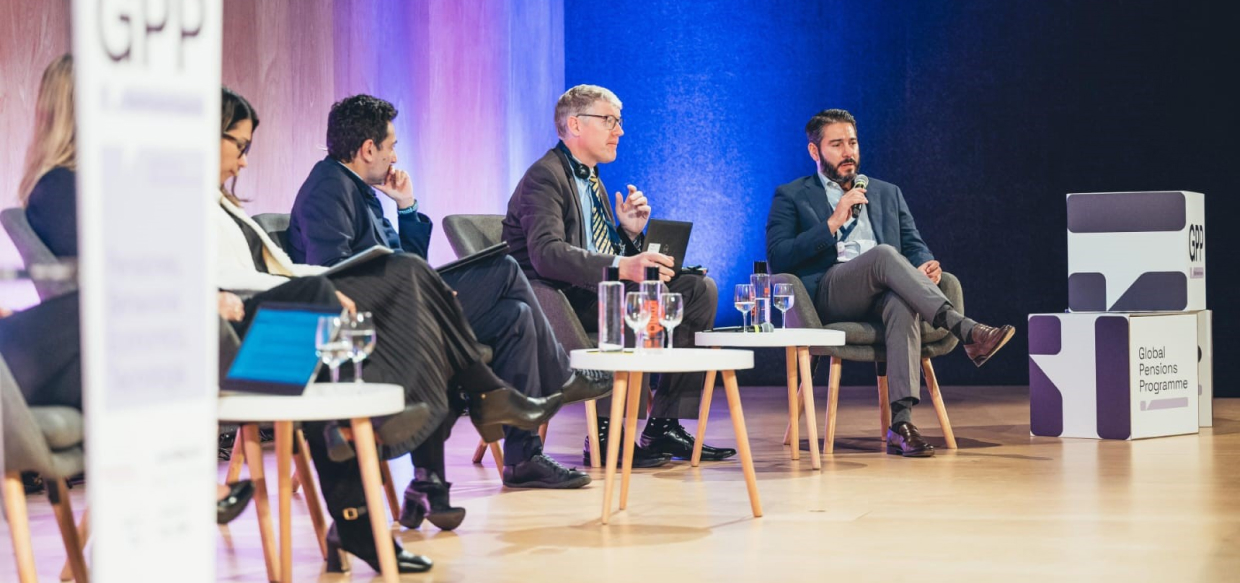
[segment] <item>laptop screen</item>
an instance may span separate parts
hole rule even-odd
[[[260,307],[221,386],[227,390],[281,394],[300,394],[316,373],[319,362],[314,342],[319,317],[340,314],[332,308],[308,305],[267,303]]]

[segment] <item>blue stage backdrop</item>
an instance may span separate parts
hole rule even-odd
[[[1215,311],[1216,355],[1240,350],[1228,256],[1239,236],[1228,225],[1237,191],[1235,91],[1232,80],[1239,54],[1228,40],[1239,23],[1234,9],[1178,6],[1172,11],[1162,2],[846,2],[840,1],[692,2],[565,0],[566,84],[593,83],[611,87],[624,103],[625,130],[618,159],[601,172],[612,191],[636,183],[651,198],[655,216],[695,222],[687,262],[706,264],[720,285],[719,323],[740,322],[730,302],[732,285],[745,280],[752,260],[764,258],[766,214],[775,186],[814,171],[802,129],[813,112],[830,107],[847,108],[859,119],[862,172],[901,185],[922,234],[943,266],[963,280],[968,314],[987,322],[1016,324],[1020,331],[1010,347],[978,371],[958,352],[935,362],[941,381],[950,384],[1027,384],[1026,315],[1066,309],[1066,192],[1183,189],[1207,194],[1209,303]],[[845,384],[873,384],[873,369],[865,365],[846,366]],[[761,370],[749,378],[779,384],[783,377]],[[1219,395],[1240,395],[1237,386],[1218,383]]]

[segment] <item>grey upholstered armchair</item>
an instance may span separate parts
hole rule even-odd
[[[33,582],[37,580],[24,489],[21,478],[21,472],[36,472],[43,478],[69,560],[70,571],[77,582],[87,583],[88,576],[78,529],[75,524],[65,479],[83,472],[85,459],[83,451],[84,423],[82,413],[74,408],[56,406],[42,407],[29,407],[4,361],[0,357],[0,408],[3,412],[4,470],[3,490],[5,515],[10,527],[19,580]]]
[[[0,211],[0,220],[16,247],[27,269],[35,270],[40,266],[62,267],[72,274],[72,268],[53,254],[38,235],[30,226],[23,208],[10,208]],[[63,277],[61,278],[40,278],[33,281],[38,297],[43,300],[77,290],[76,278]]]
[[[890,424],[890,407],[886,374],[886,357],[882,324],[872,322],[837,322],[824,325],[819,319],[813,303],[799,277],[789,274],[776,274],[770,283],[792,283],[795,295],[794,306],[786,314],[788,325],[792,327],[821,328],[844,331],[846,345],[834,347],[812,347],[811,355],[830,357],[830,375],[827,411],[825,417],[825,434],[824,453],[833,453],[833,447],[842,361],[875,362],[880,410],[880,435],[885,441],[887,428]],[[924,380],[944,435],[947,447],[954,450],[957,446],[930,359],[952,352],[959,341],[946,330],[923,323],[921,361]],[[938,287],[961,314],[965,313],[963,294],[959,281],[954,275],[944,272]],[[786,434],[785,445],[790,440]]]

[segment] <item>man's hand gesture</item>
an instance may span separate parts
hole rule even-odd
[[[622,198],[621,192],[616,192],[615,213],[618,222],[630,238],[635,238],[641,234],[650,218],[651,210],[645,195],[633,185],[628,185],[628,198]]]
[[[411,207],[416,203],[410,178],[407,172],[391,167],[383,183],[374,187],[396,202],[399,209],[403,209]]]
[[[933,283],[937,285],[941,282],[942,270],[940,264],[937,260],[931,260],[918,267],[919,271],[928,276]]]

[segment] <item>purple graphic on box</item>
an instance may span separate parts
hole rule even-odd
[[[1101,316],[1095,321],[1096,411],[1097,435],[1105,439],[1128,439],[1131,434],[1131,410],[1129,372],[1129,335],[1128,320],[1121,316]]]
[[[1182,311],[1188,306],[1188,284],[1186,276],[1181,272],[1146,272],[1138,277],[1107,311]]]
[[[1052,316],[1034,316],[1029,319],[1029,354],[1034,355],[1054,355],[1059,354],[1062,348],[1062,325],[1059,318]]]
[[[1075,194],[1067,200],[1068,231],[1075,233],[1103,233],[1180,231],[1185,227],[1187,219],[1186,199],[1181,192],[1160,192],[1107,193],[1097,194]]]
[[[1063,433],[1063,398],[1061,392],[1034,361],[1030,359],[1029,367],[1030,381],[1030,430],[1032,434],[1041,436],[1058,437]]]
[[[1189,399],[1186,397],[1177,397],[1179,398],[1158,399],[1150,401],[1141,401],[1140,411],[1165,410],[1189,407]]]

